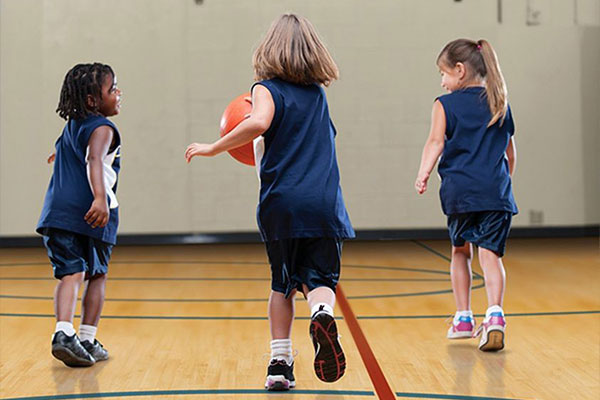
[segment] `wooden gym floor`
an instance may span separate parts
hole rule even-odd
[[[0,397],[6,399],[78,399],[89,398],[156,399],[317,399],[321,400],[413,398],[432,399],[600,399],[600,263],[598,238],[510,240],[504,261],[508,275],[505,308],[507,315],[507,348],[497,354],[477,351],[477,340],[450,341],[445,338],[447,318],[454,310],[448,271],[449,242],[440,241],[346,242],[336,314],[348,365],[345,377],[332,385],[319,382],[312,371],[313,350],[308,335],[308,312],[306,302],[298,297],[292,340],[297,353],[295,369],[297,388],[287,393],[268,394],[263,387],[269,351],[269,332],[266,310],[269,289],[269,271],[263,245],[225,245],[116,247],[110,268],[105,305],[97,337],[110,352],[110,359],[85,369],[70,369],[50,356],[50,343],[54,325],[52,297],[55,284],[44,249],[0,249]],[[479,322],[486,306],[481,269],[474,260],[473,309]]]

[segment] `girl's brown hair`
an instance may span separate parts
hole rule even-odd
[[[288,13],[282,15],[274,21],[266,35],[254,53],[253,58],[253,66],[256,80],[264,80],[276,77],[293,83],[306,85],[316,83],[328,86],[333,80],[338,79],[339,75],[337,66],[309,20],[294,14]]]
[[[457,39],[447,44],[440,53],[437,59],[437,65],[443,64],[449,67],[453,67],[459,62],[467,66],[467,78],[471,79],[477,76],[485,80],[486,93],[488,103],[492,116],[488,126],[490,126],[500,119],[502,123],[506,114],[508,105],[507,94],[507,88],[499,64],[496,54],[490,43],[483,39],[476,41],[465,39]]]

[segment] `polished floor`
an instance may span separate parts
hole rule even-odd
[[[344,249],[340,299],[336,313],[348,364],[346,375],[333,385],[320,382],[312,371],[313,349],[308,337],[308,309],[305,301],[298,297],[293,337],[296,358],[296,389],[287,393],[267,394],[263,388],[270,343],[266,309],[269,290],[269,270],[262,245],[224,245],[116,247],[110,269],[105,306],[97,337],[110,352],[110,359],[85,369],[70,369],[50,356],[50,341],[54,326],[52,297],[55,284],[43,249],[0,249],[0,397],[6,399],[77,399],[81,398],[166,399],[386,399],[600,399],[600,262],[598,238],[572,239],[532,239],[510,240],[504,261],[507,271],[507,288],[504,308],[507,314],[507,348],[497,354],[477,351],[477,340],[448,341],[445,337],[447,318],[454,310],[448,271],[449,242],[440,241],[347,242]],[[474,261],[473,310],[480,318],[486,307],[481,269]]]

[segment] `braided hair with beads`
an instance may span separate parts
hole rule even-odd
[[[91,115],[98,115],[101,98],[101,92],[102,84],[106,76],[111,75],[114,79],[114,71],[109,65],[98,63],[91,64],[78,64],[68,71],[65,77],[61,90],[59,102],[56,111],[60,117],[66,120],[75,119],[83,119]]]

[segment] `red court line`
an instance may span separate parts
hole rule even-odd
[[[361,356],[379,399],[382,400],[395,400],[396,398],[387,381],[376,359],[358,322],[344,293],[339,283],[336,290],[338,303],[344,315],[344,320],[347,324]]]

